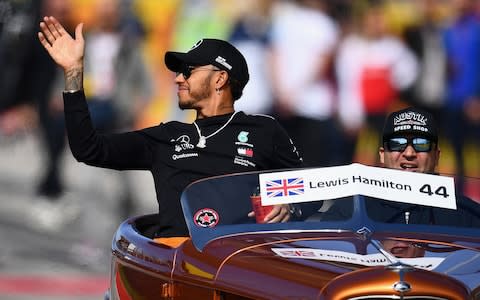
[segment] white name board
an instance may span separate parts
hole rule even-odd
[[[307,202],[340,198],[359,194],[391,201],[415,204],[452,209],[456,209],[456,201],[454,183],[454,179],[450,177],[368,166],[355,163],[345,166],[319,168],[302,170],[265,173],[259,175],[262,205],[268,205]]]
[[[296,258],[339,262],[348,263],[366,266],[384,266],[392,264],[385,256],[379,253],[363,255],[342,251],[317,249],[305,248],[272,248],[271,250],[279,256],[286,258]],[[435,269],[446,258],[440,257],[418,257],[414,258],[396,258],[401,262],[421,269],[430,270]]]

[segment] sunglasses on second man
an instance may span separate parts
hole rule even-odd
[[[384,142],[385,148],[389,151],[402,152],[406,149],[408,145],[412,146],[416,152],[427,152],[431,151],[433,142],[429,139],[424,137],[391,137]]]
[[[195,70],[201,71],[202,70],[217,71],[221,71],[221,70],[212,66],[213,67],[207,66],[197,66],[187,65],[183,65],[180,70],[176,72],[176,76],[182,74],[185,80],[187,80]]]

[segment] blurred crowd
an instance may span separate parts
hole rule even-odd
[[[37,194],[54,201],[60,198],[66,188],[61,175],[60,157],[67,153],[62,111],[63,77],[37,40],[38,23],[43,15],[54,15],[72,32],[76,23],[83,22],[87,41],[85,80],[85,90],[94,122],[99,130],[108,131],[142,128],[170,120],[192,121],[194,116],[178,109],[173,74],[166,69],[162,58],[166,50],[187,51],[199,38],[212,37],[230,40],[246,57],[250,71],[250,79],[243,96],[236,104],[236,109],[251,113],[269,114],[275,116],[287,130],[299,148],[308,166],[328,166],[358,162],[373,165],[377,163],[379,136],[386,113],[404,106],[414,105],[432,112],[439,121],[441,130],[440,146],[444,155],[439,171],[443,173],[480,177],[480,0],[246,0],[240,1],[196,0],[0,0],[0,139],[28,132],[41,136],[43,148],[38,151],[46,156],[42,177],[38,179]]]

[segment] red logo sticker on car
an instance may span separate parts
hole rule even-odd
[[[218,214],[215,210],[208,208],[203,208],[196,212],[194,216],[194,222],[197,226],[201,227],[210,228],[215,227],[218,223],[219,219],[219,215]]]

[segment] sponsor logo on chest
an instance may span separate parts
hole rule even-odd
[[[237,136],[237,140],[234,142],[235,146],[235,153],[232,153],[233,157],[233,164],[240,165],[245,167],[249,167],[256,168],[256,163],[252,160],[255,156],[254,145],[251,143],[249,143],[249,131],[241,131]],[[190,158],[198,158],[199,154],[194,144],[192,144],[191,139],[189,135],[184,134],[170,140],[173,145],[173,153],[171,157],[173,161]]]
[[[190,137],[187,135],[182,135],[175,139],[170,140],[174,145],[174,153],[172,156],[172,160],[177,161],[175,160],[194,157],[198,157],[198,153],[196,152],[184,153],[184,151],[189,151],[194,149],[195,147],[194,145],[190,143]]]
[[[235,144],[237,148],[237,152],[234,158],[233,163],[239,165],[247,167],[256,167],[256,163],[249,159],[254,157],[254,145],[249,142],[249,131],[241,131],[238,135]]]

